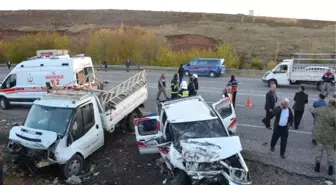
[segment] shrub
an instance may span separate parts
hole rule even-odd
[[[8,42],[6,48],[5,58],[10,60],[15,63],[17,63],[27,59],[27,57],[35,56],[36,54],[36,50],[47,49],[60,49],[69,48],[71,41],[69,37],[65,36],[61,36],[60,34],[56,33],[45,32],[41,32],[37,34],[32,34],[24,35],[18,38],[16,41],[12,42]]]
[[[276,62],[272,60],[267,63],[267,68],[266,66],[267,70],[273,69],[277,64],[277,62]]]
[[[240,65],[240,58],[236,53],[229,43],[223,43],[218,49],[216,53],[216,56],[220,58],[224,58],[227,68],[233,68],[238,69]]]
[[[256,57],[255,57],[251,59],[249,65],[248,69],[249,67],[249,69],[260,70],[264,69],[264,62],[260,59]]]

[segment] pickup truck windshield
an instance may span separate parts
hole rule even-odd
[[[72,113],[74,109],[70,108],[63,108],[44,106],[34,104],[30,110],[28,115],[24,123],[25,126],[35,129],[51,131],[56,133],[60,135],[64,134],[67,128],[67,126],[70,120]]]
[[[191,122],[180,123],[176,123],[170,124],[170,133],[172,137],[172,140],[177,150],[181,149],[180,148],[180,141],[183,140],[194,138],[210,138],[223,137],[227,137],[228,135],[223,124],[222,123],[219,119],[214,119],[210,120],[207,120]]]

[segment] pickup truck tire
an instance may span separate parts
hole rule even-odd
[[[131,113],[128,115],[126,122],[126,127],[129,132],[133,132],[135,131],[134,120],[136,118],[142,117],[142,114],[140,110],[138,109],[135,110]]]
[[[190,76],[190,72],[189,71],[185,71],[185,76]]]
[[[190,185],[192,184],[190,179],[189,177],[184,171],[177,169],[175,173],[175,178],[166,182],[167,185]]]
[[[84,165],[84,161],[83,157],[78,154],[74,154],[67,162],[67,163],[61,166],[62,174],[63,172],[64,177],[68,178],[72,176],[73,175],[78,175],[83,169]]]
[[[9,108],[10,104],[6,97],[1,96],[0,99],[0,108],[3,110],[7,110]]]

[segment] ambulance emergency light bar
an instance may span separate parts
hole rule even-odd
[[[68,50],[62,49],[56,50],[58,49],[53,49],[49,50],[37,50],[36,52],[36,56],[39,57],[53,57],[65,55],[68,55]]]

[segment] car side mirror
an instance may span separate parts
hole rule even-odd
[[[67,138],[67,146],[70,146],[73,142],[73,138],[72,134],[69,134]]]

